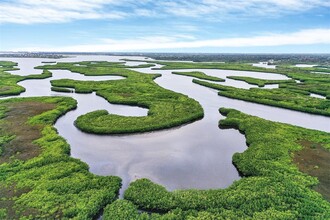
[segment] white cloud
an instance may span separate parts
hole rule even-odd
[[[22,24],[41,23],[59,23],[66,22],[74,20],[93,19],[115,19],[122,18],[126,16],[126,12],[116,11],[103,11],[103,6],[110,4],[114,5],[116,4],[114,0],[72,0],[68,1],[64,0],[16,0],[18,1],[0,3],[0,23],[18,23]]]
[[[228,0],[213,0],[191,1],[183,0],[177,1],[171,0],[169,1],[165,1],[161,3],[164,7],[167,12],[174,15],[178,16],[193,17],[199,17],[210,18],[213,20],[222,20],[228,17],[231,19],[238,16],[241,17],[246,17],[265,16],[269,17],[278,16],[287,13],[291,13],[305,11],[309,10],[316,7],[330,7],[330,0],[234,0],[236,1]]]
[[[317,7],[330,7],[330,0],[234,0],[171,0],[141,0],[137,1],[131,0],[40,0],[10,0],[0,2],[0,23],[20,23],[24,24],[43,23],[54,23],[67,22],[75,20],[90,19],[114,19],[130,17],[169,17],[173,16],[180,17],[191,17],[221,21],[225,19],[233,19],[263,16],[267,17],[274,16],[279,16],[286,13],[295,13],[308,10]]]
[[[149,17],[157,17],[158,15],[156,11],[152,10],[137,8],[139,9],[135,9],[134,12],[134,13],[136,16]]]
[[[201,48],[210,47],[214,48],[221,47],[248,47],[271,46],[299,45],[325,44],[330,45],[330,29],[308,29],[292,33],[272,34],[240,38],[228,38],[209,40],[188,40],[184,38],[176,36],[172,37],[165,37],[159,36],[134,39],[117,40],[111,39],[103,39],[101,44],[85,45],[77,45],[65,47],[41,48],[42,47],[20,48],[15,51],[42,51],[75,52],[105,52],[128,51],[138,51],[153,50],[187,48]]]

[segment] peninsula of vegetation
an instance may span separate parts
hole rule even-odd
[[[120,178],[112,176],[104,177],[91,174],[87,165],[79,160],[70,157],[70,147],[63,138],[59,136],[52,125],[57,118],[76,107],[76,102],[73,98],[55,97],[42,97],[40,98],[19,98],[0,100],[0,199],[0,219],[58,219],[62,218],[85,219],[90,219],[98,214],[103,207],[117,198],[121,183]]]
[[[128,117],[110,114],[104,110],[95,111],[79,117],[75,123],[78,128],[85,132],[103,134],[115,134],[145,132],[174,127],[203,118],[203,110],[199,103],[192,99],[184,95],[167,90],[157,85],[153,80],[161,75],[153,74],[144,74],[128,69],[121,63],[97,62],[82,62],[80,63],[58,63],[55,65],[49,65],[38,67],[47,71],[53,69],[64,69],[90,76],[110,75],[114,75],[126,77],[127,79],[111,81],[79,81],[67,79],[57,80],[52,81],[52,86],[57,88],[72,88],[78,93],[89,93],[93,92],[109,101],[110,103],[131,105],[149,109],[147,117]]]
[[[44,70],[42,74],[33,74],[25,76],[13,75],[5,71],[14,71],[19,69],[15,67],[18,64],[10,61],[0,61],[0,97],[2,96],[6,96],[17,95],[25,91],[25,90],[26,89],[21,86],[17,85],[17,83],[24,80],[33,79],[44,79],[52,76],[51,72],[46,70]]]
[[[322,161],[313,161],[313,169],[319,171],[318,179],[300,171],[294,163],[294,159],[303,149],[312,148],[312,154],[318,154],[317,148],[324,148],[326,156],[325,160],[330,158],[330,134],[306,129],[285,124],[273,122],[247,115],[232,109],[220,109],[221,114],[226,115],[226,119],[220,121],[219,126],[238,129],[245,134],[249,148],[244,153],[236,153],[233,157],[233,162],[243,176],[242,180],[237,181],[227,189],[199,190],[178,190],[171,192],[147,179],[141,179],[131,183],[130,187],[125,191],[124,200],[119,200],[107,207],[105,213],[109,220],[116,215],[131,219],[266,219],[328,219],[330,215],[330,203],[312,188],[317,186],[317,190],[326,198],[330,200],[328,186],[329,182],[327,178],[329,165],[321,166]],[[167,213],[163,215],[155,214],[150,217],[146,214],[139,215],[138,209]]]

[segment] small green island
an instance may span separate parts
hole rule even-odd
[[[207,80],[211,81],[220,82],[224,82],[225,80],[221,78],[207,75],[205,73],[197,71],[192,71],[194,72],[172,72],[172,74],[182,75],[187,76],[195,77],[195,78]]]

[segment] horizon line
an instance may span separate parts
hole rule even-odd
[[[129,51],[125,52],[126,51],[116,52],[110,52],[112,51],[106,52],[96,52],[86,51],[82,52],[64,51],[35,51],[0,51],[0,55],[6,53],[33,53],[62,54],[106,54],[110,53],[117,54],[139,54],[137,53],[144,54],[194,54],[293,54],[291,55],[298,54],[300,55],[305,54],[315,54],[330,55],[330,52],[161,52],[163,51],[157,52],[152,52],[132,51],[134,52]]]

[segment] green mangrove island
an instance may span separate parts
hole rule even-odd
[[[113,75],[126,77],[126,79],[120,80],[98,81],[80,81],[67,79],[51,81],[52,86],[59,90],[59,88],[72,88],[78,93],[87,93],[96,92],[97,95],[102,97],[111,103],[116,104],[123,104],[137,106],[149,109],[147,117],[128,117],[110,114],[106,111],[102,110],[89,113],[78,117],[75,123],[78,128],[86,132],[105,134],[113,134],[128,133],[152,131],[176,126],[195,121],[203,117],[203,110],[199,103],[192,99],[184,95],[167,90],[157,85],[153,80],[162,75],[140,73],[132,70],[126,69],[122,63],[99,62],[82,62],[80,63],[59,63],[55,65],[49,65],[38,67],[47,71],[53,69],[64,69],[90,76]]]

